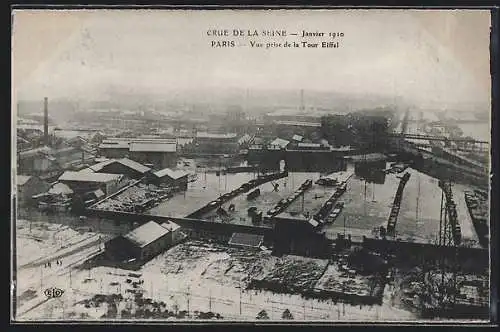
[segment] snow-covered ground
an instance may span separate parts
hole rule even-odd
[[[416,319],[415,315],[408,311],[394,307],[387,300],[380,306],[356,306],[312,299],[305,299],[299,295],[277,294],[265,291],[245,290],[246,278],[252,271],[255,262],[266,261],[264,252],[254,253],[247,251],[216,246],[198,242],[190,242],[177,246],[160,255],[143,266],[139,271],[133,272],[110,267],[95,267],[87,270],[75,268],[59,267],[60,271],[52,274],[50,286],[65,290],[61,298],[45,300],[43,294],[37,298],[27,302],[18,313],[18,320],[52,319],[57,320],[82,319],[102,319],[106,313],[109,319],[122,319],[125,314],[130,318],[139,318],[139,312],[143,312],[147,302],[171,312],[188,312],[191,320],[195,312],[211,312],[219,314],[226,320],[255,320],[258,313],[265,309],[270,320],[282,320],[283,312],[288,309],[295,320],[342,321],[406,321]],[[96,299],[90,301],[96,294],[115,295],[115,299],[100,304]],[[136,297],[133,292],[142,292],[142,297]],[[270,259],[269,264],[273,265],[274,261]]]

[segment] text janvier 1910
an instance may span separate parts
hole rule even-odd
[[[253,48],[271,49],[274,48],[339,48],[339,43],[338,39],[344,37],[344,33],[340,32],[328,32],[328,33],[317,31],[311,32],[302,30],[298,33],[290,33],[285,30],[258,30],[246,29],[248,30],[235,29],[231,30],[227,29],[212,29],[207,31],[207,36],[214,38],[210,43],[212,48],[229,48],[239,46],[249,46]],[[262,41],[256,39],[252,39],[247,42],[240,42],[235,39],[238,37],[273,37],[278,39]],[[307,38],[307,41],[301,40],[292,41],[280,39],[280,37],[289,37],[295,36],[299,38]],[[322,40],[318,40],[315,38],[322,38]]]

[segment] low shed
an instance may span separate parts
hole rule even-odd
[[[122,259],[135,258],[141,260],[145,260],[158,254],[171,245],[171,240],[170,231],[154,221],[149,221],[126,234],[117,237],[107,242],[105,245],[108,256],[115,259]]]

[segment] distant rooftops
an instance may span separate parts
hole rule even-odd
[[[201,132],[197,132],[196,135],[197,138],[204,138],[223,139],[233,139],[237,137],[238,135],[235,133],[217,133]]]
[[[271,146],[278,146],[282,148],[286,148],[286,146],[291,142],[285,139],[277,138],[271,142],[270,145]]]
[[[58,181],[66,181],[89,182],[95,182],[104,183],[112,181],[119,180],[124,176],[120,174],[96,173],[90,173],[80,172],[66,171],[59,177]]]
[[[296,145],[300,148],[302,147],[303,148],[319,148],[323,146],[319,143],[303,143],[301,142]]]
[[[379,153],[369,153],[371,154],[356,155],[350,156],[346,158],[351,159],[356,162],[366,162],[379,161],[383,161],[387,159],[387,156],[383,154]]]
[[[129,146],[129,150],[132,152],[176,152],[177,148],[177,144],[175,141],[174,143],[168,142],[131,142]]]
[[[177,148],[177,143],[176,139],[145,138],[110,138],[103,141],[99,146],[99,148],[104,149],[128,149],[132,152],[176,152]]]
[[[276,124],[292,126],[312,127],[321,127],[321,123],[317,122],[318,123],[314,122],[296,121],[293,121],[279,120],[274,122],[276,123]]]

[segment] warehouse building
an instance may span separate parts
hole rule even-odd
[[[177,143],[175,139],[170,140],[162,140],[140,141],[131,141],[129,148],[129,154],[130,158],[142,163],[149,163],[159,168],[170,167],[174,166],[176,162]]]
[[[274,150],[283,150],[287,148],[287,147],[290,143],[290,141],[284,139],[278,138],[274,139],[269,145],[269,149]]]
[[[188,173],[182,171],[176,170],[176,171],[167,168],[154,172],[150,178],[151,182],[157,185],[165,184],[171,186],[176,186],[182,190],[186,190],[188,183]]]
[[[119,174],[97,173],[90,173],[66,171],[59,177],[58,181],[68,186],[77,194],[83,194],[100,189],[108,196],[114,193],[129,183],[123,175]]]
[[[141,163],[148,164],[152,164],[156,167],[160,168],[165,167],[170,167],[176,164],[177,143],[177,139],[160,139],[128,138],[110,138],[103,141],[99,146],[99,151],[100,155],[109,158],[123,158],[127,157]]]
[[[91,166],[89,168],[92,172],[99,173],[118,174],[122,174],[132,179],[138,179],[142,178],[147,175],[151,173],[151,168],[145,166],[133,160],[126,158],[119,159],[113,159],[107,160]]]
[[[100,155],[104,156],[108,158],[122,158],[127,156],[129,151],[129,145],[130,139],[106,139],[98,146]]]
[[[17,189],[17,201],[21,206],[29,204],[32,200],[32,196],[42,193],[46,192],[50,188],[50,184],[42,180],[36,176],[30,176],[18,175],[16,179]]]
[[[197,132],[194,142],[195,148],[197,152],[204,153],[237,153],[239,149],[239,139],[237,133],[217,133],[201,132]]]
[[[169,231],[170,237],[169,241],[170,241],[169,245],[172,246],[178,244],[180,241],[184,239],[185,235],[181,232],[181,226],[169,220],[167,221],[162,223],[161,226]]]
[[[177,241],[180,237],[180,227],[176,224],[172,222],[165,223],[161,225],[153,221],[149,221],[124,235],[121,235],[105,243],[105,248],[107,257],[114,260],[135,259],[143,261],[151,258],[155,256],[176,243],[173,238]]]
[[[17,155],[17,161],[18,171],[25,174],[34,174],[39,175],[46,174],[59,169],[59,166],[54,155],[54,150],[49,147],[45,146],[38,148],[32,149],[20,152]]]

